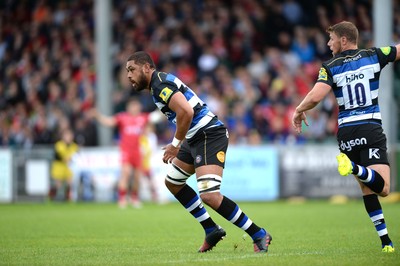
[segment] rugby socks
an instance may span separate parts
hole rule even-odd
[[[383,190],[385,182],[381,175],[377,172],[372,169],[362,166],[358,165],[353,162],[352,161],[353,170],[353,174],[357,176],[360,181],[362,182],[373,191],[376,193],[380,193]]]
[[[189,185],[185,185],[176,195],[174,195],[177,200],[186,208],[186,210],[192,214],[202,226],[207,234],[211,232],[216,228],[216,224],[211,218],[207,211],[203,205],[201,199],[196,193]]]
[[[363,196],[364,204],[367,212],[371,220],[374,225],[377,232],[380,238],[382,243],[382,248],[386,245],[391,245],[392,247],[392,243],[388,235],[388,233],[385,222],[382,210],[378,197],[376,194],[369,194],[371,195],[367,195]]]
[[[251,236],[253,240],[262,237],[266,234],[265,230],[259,227],[249,219],[247,215],[241,210],[237,204],[228,198],[224,196],[220,206],[216,211],[222,216],[229,221],[238,227],[242,229]]]
[[[126,197],[127,191],[124,189],[118,189],[118,200],[121,201],[126,199]]]

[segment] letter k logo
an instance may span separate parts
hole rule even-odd
[[[369,159],[373,159],[371,158],[373,157],[377,159],[380,159],[380,154],[378,153],[379,149],[377,148],[370,148],[369,151]]]

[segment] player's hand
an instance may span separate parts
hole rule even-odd
[[[302,131],[302,122],[303,120],[306,126],[308,126],[309,125],[307,119],[305,112],[299,112],[295,111],[292,118],[292,124],[295,129],[297,133],[301,133]]]
[[[172,161],[177,155],[179,151],[180,147],[175,147],[171,144],[169,144],[161,149],[165,150],[164,151],[163,160],[163,162],[167,164],[172,162]]]

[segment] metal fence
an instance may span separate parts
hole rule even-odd
[[[335,155],[338,148],[334,145],[306,145],[302,146],[265,146],[265,149],[276,149],[276,159],[271,159],[269,166],[264,167],[261,163],[259,167],[242,165],[250,170],[240,173],[240,176],[235,176],[237,171],[228,171],[236,167],[229,167],[229,162],[241,162],[245,164],[248,160],[243,160],[247,148],[231,146],[228,154],[224,185],[231,194],[237,190],[229,190],[228,185],[238,183],[233,181],[241,180],[251,187],[250,181],[256,179],[260,187],[264,181],[265,188],[278,189],[274,197],[270,199],[294,197],[298,196],[308,198],[327,198],[335,194],[341,194],[350,197],[358,197],[360,193],[357,183],[351,178],[343,178],[337,173]],[[37,184],[49,186],[51,181],[50,174],[51,163],[54,156],[53,149],[49,147],[42,147],[29,150],[12,150],[10,156],[0,156],[0,203],[4,197],[7,184],[12,184],[12,202],[43,202],[47,200],[47,191],[37,190]],[[400,178],[398,168],[400,164],[400,145],[391,151],[390,157],[392,173],[392,191],[400,191]],[[108,172],[107,176],[104,173],[95,180],[90,175],[80,175],[75,186],[91,186],[102,182],[101,178],[108,178],[106,182],[111,182],[109,176],[116,173],[114,168],[114,172]],[[165,189],[163,182],[165,164],[159,163],[156,167],[155,171],[158,176],[157,181],[160,188]],[[100,155],[115,153],[118,149],[92,148],[90,154]],[[231,196],[246,199],[246,193],[251,195],[251,191],[239,192],[245,194],[229,195]],[[85,200],[85,196],[76,195],[74,200]],[[97,188],[89,187],[94,194]],[[9,172],[6,167],[9,162],[11,170]],[[89,199],[96,201],[96,197],[92,195]],[[5,151],[10,154],[10,150],[1,150],[3,155]],[[91,161],[102,160],[100,156]],[[279,170],[271,171],[271,167],[275,167]],[[157,157],[155,162],[162,161]],[[119,164],[114,161],[113,167]],[[89,183],[86,177],[92,178]],[[244,178],[246,172],[249,176]],[[269,165],[266,161],[264,165]]]

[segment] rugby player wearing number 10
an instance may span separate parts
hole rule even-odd
[[[339,173],[344,176],[353,174],[360,185],[366,210],[381,240],[382,252],[394,252],[393,243],[389,237],[380,203],[377,195],[385,197],[390,193],[390,168],[388,159],[386,138],[382,128],[381,115],[378,103],[379,80],[380,72],[389,63],[400,59],[400,45],[366,49],[358,49],[358,30],[355,25],[350,22],[343,21],[328,28],[330,38],[327,44],[333,54],[333,58],[323,63],[319,73],[318,80],[313,88],[299,105],[293,115],[292,123],[298,133],[300,134],[303,120],[307,126],[308,124],[305,112],[315,107],[332,89],[339,107],[337,140],[339,144],[340,153],[337,157]]]
[[[149,90],[157,107],[176,127],[175,135],[171,143],[164,147],[163,161],[168,164],[169,169],[165,181],[166,186],[175,197],[197,220],[205,230],[205,239],[198,252],[206,252],[212,249],[227,233],[214,222],[201,202],[203,202],[212,208],[230,222],[242,229],[252,237],[255,252],[267,252],[272,238],[270,234],[258,226],[239,208],[237,204],[220,193],[220,188],[228,143],[228,132],[222,122],[211,112],[206,104],[198,98],[196,94],[178,78],[171,74],[157,71],[154,63],[150,55],[140,50],[129,57],[126,64],[127,76],[136,91]],[[195,173],[200,197],[196,193],[186,182],[189,177]],[[179,231],[179,227],[172,230]]]

